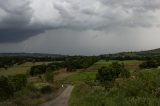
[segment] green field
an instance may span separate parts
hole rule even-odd
[[[99,60],[101,61],[96,62],[94,65],[87,69],[89,71],[96,71],[100,68],[104,66],[108,66],[109,65],[113,62],[117,62],[122,63],[126,66],[124,67],[127,68],[129,70],[138,70],[139,69],[139,65],[144,61],[134,60],[124,60],[126,61],[112,60],[108,61],[104,60]]]
[[[64,79],[57,80],[54,82],[55,86],[61,86],[61,84],[73,84],[74,86],[69,102],[69,106],[160,106],[160,89],[159,91],[160,83],[160,69],[146,69],[140,70],[139,68],[139,64],[143,62],[142,61],[134,60],[118,61],[118,62],[123,63],[128,70],[128,71],[132,72],[130,77],[128,78],[117,78],[114,83],[110,88],[111,89],[107,90],[103,87],[96,80],[96,74],[98,69],[103,66],[107,66],[111,64],[111,63],[116,61],[110,61],[100,60],[90,67],[86,69],[82,70],[78,70],[75,72],[67,72],[63,71],[59,73],[60,75]],[[24,91],[17,92],[16,97],[14,100],[23,105],[28,103],[26,102],[30,101],[30,106],[31,104],[35,106],[48,100],[53,98],[53,96],[57,95],[57,91],[53,92],[53,94],[45,96],[37,94],[33,92],[25,91],[27,89],[24,89]],[[2,69],[0,69],[0,75],[5,75],[5,76],[18,74],[27,73],[27,70],[29,70],[31,66],[36,65],[44,64],[48,64],[50,62],[37,62],[35,63],[27,62],[21,65],[12,67],[7,69],[8,70]],[[37,83],[42,83],[43,85],[43,81],[37,76],[35,77],[29,77],[29,81],[36,84]],[[31,99],[30,97],[37,95],[41,97],[39,97]],[[55,74],[55,76],[57,75],[59,74]],[[21,100],[24,99],[24,101]]]
[[[74,84],[87,81],[88,80],[94,80],[96,77],[96,72],[78,72],[76,73],[75,73],[67,77],[62,80],[61,79],[61,83],[72,84]]]
[[[131,77],[127,78],[117,78],[114,83],[110,88],[109,90],[105,90],[105,88],[99,85],[91,86],[84,82],[86,81],[78,77],[85,76],[93,76],[93,73],[85,73],[85,71],[82,75],[78,74],[75,74],[66,79],[70,81],[75,81],[79,80],[82,82],[78,83],[74,83],[75,87],[72,92],[69,102],[69,106],[160,106],[160,89],[159,91],[160,83],[160,69],[147,69],[139,70],[138,65],[143,61],[129,60],[127,61],[118,61],[124,63],[127,69],[134,70],[132,74],[131,72]],[[100,60],[91,67],[96,66],[98,66],[97,67],[110,65],[109,64],[114,61],[111,61],[107,62],[103,60]],[[94,80],[95,77],[92,77],[91,80]]]
[[[26,63],[19,65],[11,67],[7,69],[6,70],[1,68],[0,71],[0,75],[8,76],[9,75],[22,74],[26,74],[27,73],[27,69],[28,71],[32,66],[36,65],[47,64],[51,62],[36,62],[34,63],[30,62],[26,62]]]

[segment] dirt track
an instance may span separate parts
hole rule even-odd
[[[73,89],[73,86],[69,85],[71,86],[69,86],[64,90],[62,94],[55,99],[46,103],[42,105],[39,106],[68,106],[68,101],[71,93]]]

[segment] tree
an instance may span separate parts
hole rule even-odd
[[[45,80],[50,83],[53,83],[54,79],[54,75],[52,71],[48,70],[47,70],[45,74]]]
[[[31,67],[30,71],[30,75],[35,76],[33,75],[37,75],[44,74],[46,71],[47,66],[43,64],[44,65],[39,65]]]
[[[14,93],[12,85],[10,84],[7,77],[1,76],[0,77],[0,101],[3,100],[7,99],[13,96]]]
[[[18,91],[22,89],[22,88],[26,86],[27,82],[27,76],[24,74],[16,74],[18,75],[10,76],[8,78],[9,82],[13,87],[14,91]]]
[[[109,83],[117,77],[117,75],[114,71],[112,67],[108,66],[109,67],[103,67],[99,69],[97,74],[96,75],[96,79],[104,86],[106,87],[104,88],[107,88]]]
[[[139,65],[139,67],[143,69],[144,68],[157,68],[159,64],[158,63],[157,61],[153,60],[148,60]]]
[[[112,80],[113,81],[121,75],[121,77],[128,78],[130,75],[129,71],[124,68],[124,64],[120,64],[117,62],[113,62],[112,64],[106,67],[102,67],[99,69],[97,74],[96,75],[96,79],[104,86],[105,86],[106,89]]]

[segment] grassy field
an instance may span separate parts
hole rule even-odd
[[[88,85],[88,84],[84,82],[86,81],[87,77],[91,77],[87,79],[92,80],[94,80],[96,75],[96,70],[101,67],[103,66],[107,66],[113,62],[115,61],[109,61],[101,60],[99,61],[89,68],[86,70],[90,70],[90,72],[85,72],[78,74],[78,73],[66,78],[66,81],[74,82],[75,86],[75,87],[72,92],[71,97],[69,101],[69,106],[160,106],[160,89],[159,91],[160,83],[160,69],[146,69],[140,70],[138,66],[143,61],[131,60],[123,61],[119,61],[117,62],[123,63],[128,70],[133,71],[133,73],[131,73],[131,77],[127,78],[117,78],[114,83],[110,88],[109,90],[105,90],[105,88],[99,85],[93,86]],[[80,81],[79,82],[79,83],[76,82]]]
[[[95,86],[91,87],[85,83],[81,82],[76,84],[69,101],[69,106],[160,106],[160,89],[159,91],[160,83],[160,70],[158,69],[152,69],[148,70],[142,70],[133,75],[136,77],[132,77],[125,79],[121,78],[117,78],[114,85],[112,86],[111,87],[109,91],[100,86]]]
[[[120,63],[124,63],[126,69],[127,68],[129,70],[138,70],[139,69],[139,65],[144,61],[134,60],[124,60],[126,61],[112,60],[108,61],[104,60],[101,60],[97,62],[92,66],[87,69],[87,71],[97,71],[100,67],[104,66],[108,66],[109,65],[113,62],[117,62],[116,61]]]
[[[36,65],[47,64],[51,62],[36,62],[34,63],[30,62],[26,62],[26,63],[19,65],[11,67],[7,69],[6,70],[1,68],[0,71],[0,75],[8,76],[9,75],[22,74],[26,74],[27,73],[27,69],[28,71],[32,66]]]
[[[96,72],[76,72],[78,73],[73,73],[73,74],[67,77],[62,80],[61,79],[61,83],[70,84],[76,84],[82,82],[84,82],[88,80],[95,80],[96,76]]]
[[[39,76],[29,76],[28,78],[28,82],[26,86],[21,90],[14,93],[14,97],[6,101],[0,102],[0,106],[38,106],[38,105],[48,101],[49,100],[53,99],[63,92],[64,88],[62,88],[60,84],[58,84],[54,83],[54,85],[52,89],[53,91],[51,93],[47,93],[45,94],[41,93],[41,91],[37,89],[37,84],[47,84],[44,79],[45,78],[40,78]],[[4,75],[4,76],[20,74],[26,74],[27,72],[32,66],[36,65],[47,64],[51,62],[36,62],[34,63],[30,62],[26,62],[26,63],[9,68],[7,70],[3,69],[0,69],[0,75]],[[43,75],[41,76],[43,77]]]
[[[160,106],[160,98],[159,100],[160,94],[160,89],[159,91],[160,83],[160,70],[158,69],[150,69],[140,70],[138,66],[142,61],[135,60],[119,61],[117,62],[123,63],[128,70],[133,71],[133,73],[131,73],[131,77],[126,79],[121,78],[117,78],[115,82],[108,92],[107,90],[106,90],[96,82],[94,82],[96,78],[97,69],[103,66],[107,66],[113,62],[115,61],[110,61],[100,60],[92,66],[88,68],[83,70],[79,70],[76,72],[66,72],[66,69],[62,69],[55,72],[55,80],[54,84],[58,84],[59,88],[62,84],[72,84],[75,86],[71,95],[69,102],[69,106]],[[13,100],[16,102],[20,103],[21,106],[22,106],[29,101],[31,106],[36,106],[36,105],[44,102],[53,98],[57,95],[61,93],[63,91],[58,88],[53,93],[53,94],[42,95],[42,94],[31,93],[27,91],[22,91],[17,93],[17,97]],[[39,62],[33,63],[27,62],[27,63],[17,66],[15,66],[6,70],[0,70],[0,75],[13,75],[19,73],[26,73],[28,69],[29,70],[31,66],[36,65],[44,64],[48,64],[48,62]],[[30,76],[29,81],[36,83],[41,81],[38,76],[36,77],[31,77]],[[88,82],[90,81],[95,84],[91,86]],[[19,101],[23,100],[24,99],[22,103]],[[134,70],[139,70],[137,71]]]

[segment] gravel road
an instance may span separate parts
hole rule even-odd
[[[70,97],[71,93],[73,89],[73,86],[69,85],[62,93],[61,95],[60,95],[55,99],[44,104],[40,105],[41,106],[68,106],[68,101]]]

